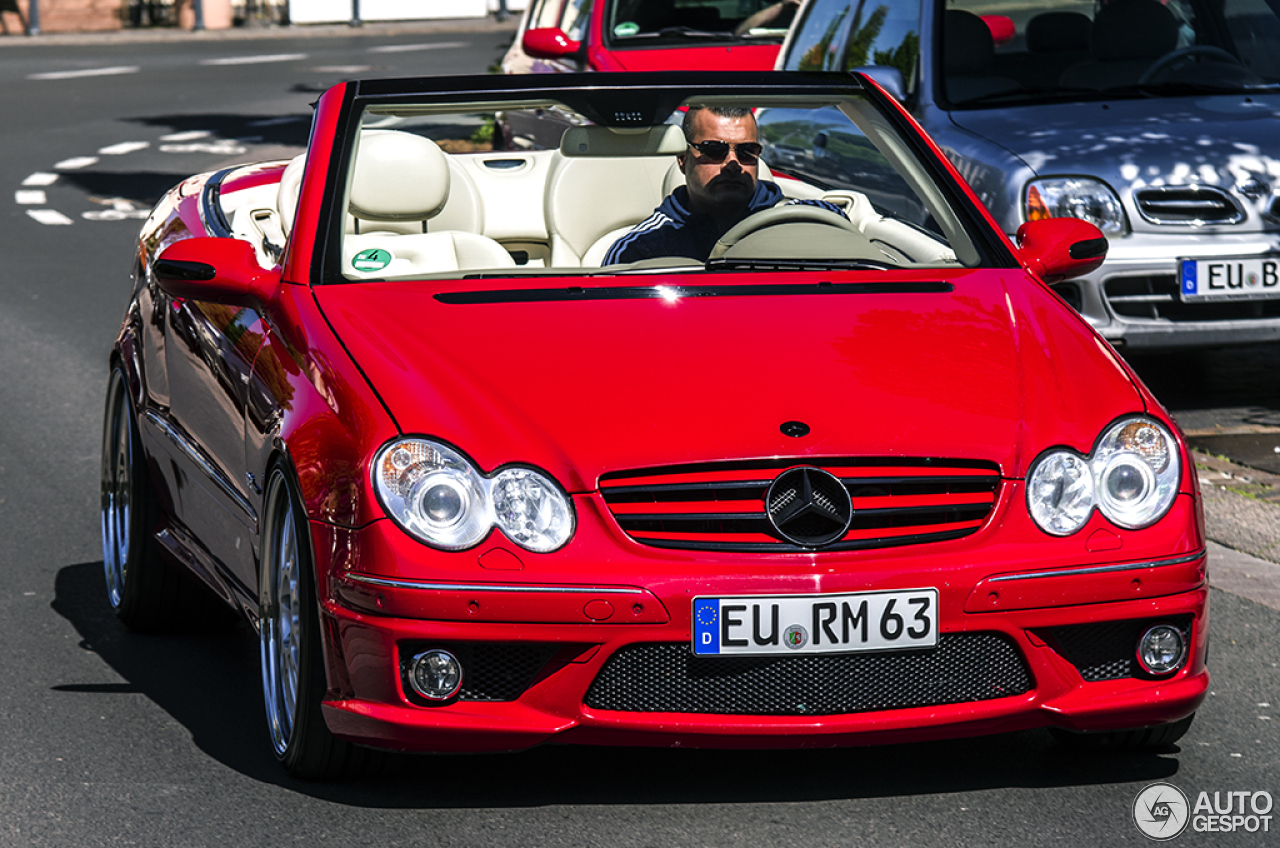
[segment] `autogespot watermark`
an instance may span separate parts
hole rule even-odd
[[[1189,828],[1196,833],[1271,833],[1273,798],[1268,791],[1200,791],[1192,802],[1182,790],[1170,783],[1156,783],[1145,787],[1135,798],[1131,814],[1139,830],[1149,838],[1159,841],[1171,840]]]

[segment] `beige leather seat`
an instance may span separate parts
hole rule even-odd
[[[344,274],[373,277],[492,268],[515,267],[514,258],[496,241],[480,234],[483,227],[482,206],[477,188],[433,141],[405,132],[380,130],[365,132],[360,139],[349,197],[347,231],[343,242]],[[356,256],[375,248],[388,253],[389,261],[353,263]]]

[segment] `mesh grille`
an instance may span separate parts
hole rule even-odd
[[[403,688],[410,699],[428,705],[436,704],[417,697],[407,682],[408,665],[414,655],[429,647],[442,648],[451,652],[457,657],[463,669],[463,686],[456,699],[468,701],[511,701],[519,698],[558,649],[555,645],[502,643],[430,644],[421,643],[401,645],[401,665]]]
[[[836,475],[849,493],[854,511],[850,527],[841,539],[821,546],[824,551],[898,546],[958,538],[978,531],[995,506],[1000,480],[996,466],[986,463],[931,458],[782,460],[707,464],[611,473],[603,477],[599,489],[620,527],[635,541],[658,547],[701,550],[757,552],[806,550],[781,536],[767,517],[765,499],[770,485],[786,468],[811,464]]]
[[[1109,305],[1116,314],[1128,320],[1179,321],[1222,321],[1280,317],[1280,299],[1189,303],[1181,301],[1176,274],[1158,275],[1130,275],[1109,277],[1104,282],[1103,291]]]
[[[935,705],[983,701],[1023,694],[1032,688],[1032,677],[1015,645],[999,633],[941,635],[936,649],[895,653],[789,656],[774,658],[696,658],[684,643],[632,645],[620,650],[610,658],[590,688],[585,701],[590,708],[603,710],[741,715],[836,715]]]
[[[1154,624],[1165,623],[1178,627],[1189,644],[1192,619],[1189,615],[1166,619],[1115,621],[1055,628],[1049,632],[1056,649],[1063,657],[1076,666],[1084,680],[1090,682],[1145,676],[1136,659],[1137,643],[1143,632]]]

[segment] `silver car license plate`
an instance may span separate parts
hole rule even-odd
[[[728,597],[696,597],[693,602],[692,650],[698,656],[842,653],[936,647],[938,634],[936,587],[911,590],[837,594]]]
[[[1186,302],[1197,302],[1280,298],[1280,256],[1258,256],[1245,258],[1181,259],[1179,276],[1181,299]]]

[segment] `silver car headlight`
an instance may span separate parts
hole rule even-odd
[[[1067,217],[1078,218],[1092,223],[1109,236],[1124,235],[1128,230],[1126,219],[1120,200],[1111,188],[1099,181],[1081,177],[1036,179],[1028,183],[1024,197],[1024,218],[1028,221]]]
[[[1181,476],[1181,464],[1177,444],[1170,432],[1157,421],[1144,417],[1129,417],[1114,423],[1099,438],[1091,454],[1087,458],[1067,449],[1055,449],[1036,459],[1027,480],[1027,500],[1029,512],[1037,525],[1046,532],[1058,536],[1071,535],[1084,526],[1095,508],[1114,524],[1127,529],[1139,529],[1152,525],[1167,513],[1176,497]]]
[[[549,552],[560,548],[571,538],[576,523],[570,499],[552,479],[537,470],[522,466],[507,466],[486,477],[461,453],[442,443],[420,438],[401,438],[388,443],[376,455],[372,470],[373,485],[388,515],[407,532],[427,544],[445,550],[462,550],[480,543],[496,525],[515,544],[533,552]]]

